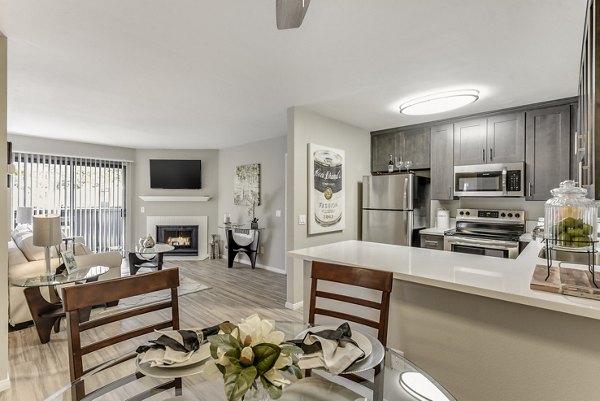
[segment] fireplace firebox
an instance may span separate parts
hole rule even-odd
[[[171,245],[175,248],[173,251],[167,252],[164,255],[194,256],[198,256],[198,225],[156,225],[156,232],[157,242],[164,243]]]

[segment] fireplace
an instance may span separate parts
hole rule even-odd
[[[191,256],[198,256],[198,225],[156,225],[156,232],[157,242],[164,243],[174,246],[174,251],[166,252],[165,255]]]

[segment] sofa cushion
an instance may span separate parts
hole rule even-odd
[[[9,241],[8,244],[8,266],[12,266],[23,263],[27,263],[28,261],[24,254],[22,252],[16,245],[14,241]]]
[[[16,230],[11,233],[11,236],[16,245],[22,252],[24,254],[28,261],[42,260],[45,258],[44,253],[44,247],[41,247],[33,245],[33,235],[32,231],[26,230]],[[51,258],[57,257],[57,253],[55,247],[50,247],[50,254]]]

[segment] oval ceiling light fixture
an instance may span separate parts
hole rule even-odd
[[[472,89],[463,89],[428,95],[410,100],[400,105],[399,109],[402,114],[411,115],[423,115],[434,114],[452,110],[459,108],[474,102],[479,99],[479,91]]]

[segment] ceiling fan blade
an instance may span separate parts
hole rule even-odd
[[[276,0],[276,12],[277,28],[280,30],[298,28],[302,23],[311,0]]]

